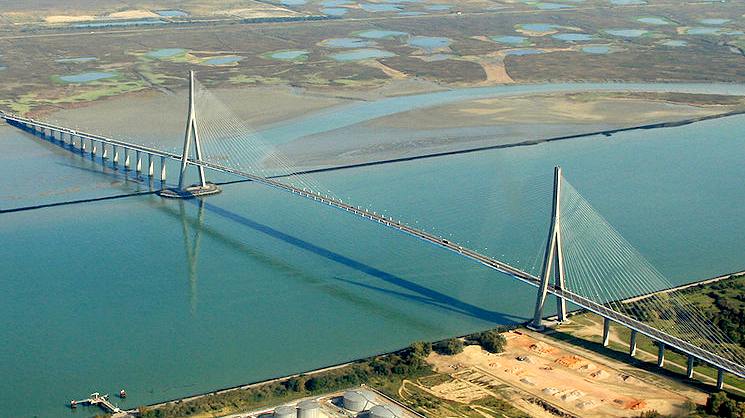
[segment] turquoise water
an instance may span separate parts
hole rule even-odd
[[[584,52],[590,54],[607,54],[611,52],[612,51],[610,47],[608,46],[586,46],[581,49],[583,53]]]
[[[289,61],[303,59],[307,58],[309,52],[305,50],[288,50],[284,51],[275,52],[268,55],[272,58],[282,60],[291,60]]]
[[[374,39],[383,39],[394,38],[402,36],[408,35],[408,33],[399,31],[385,30],[380,30],[377,29],[373,30],[369,30],[357,33],[356,35],[363,38]]]
[[[71,27],[78,28],[93,28],[116,27],[127,26],[150,25],[154,25],[165,24],[166,22],[159,20],[138,20],[116,21],[95,22],[75,24]]]
[[[611,5],[612,4],[619,5],[637,5],[646,4],[647,2],[643,0],[610,0]]]
[[[555,30],[561,28],[560,25],[541,23],[533,23],[529,24],[524,24],[516,25],[521,29],[533,32],[547,32]]]
[[[307,3],[307,0],[281,0],[281,2],[282,4],[290,6],[295,5],[303,5]]]
[[[401,10],[401,6],[397,4],[387,4],[365,3],[360,4],[363,10],[370,12],[392,12]]]
[[[330,56],[334,59],[338,61],[355,61],[369,59],[383,58],[395,56],[395,54],[391,52],[383,50],[375,49],[370,49],[366,48],[364,49],[359,49],[333,54]]]
[[[156,13],[161,16],[166,17],[184,17],[189,15],[185,12],[180,10],[159,10],[154,13]]]
[[[648,31],[640,29],[611,29],[604,31],[607,33],[615,36],[624,37],[639,37],[648,33]]]
[[[545,3],[539,2],[541,3],[536,3],[535,5],[538,9],[545,10],[554,10],[570,8],[574,7],[573,5],[556,3]]]
[[[327,15],[336,16],[341,16],[347,13],[348,9],[344,8],[328,7],[326,8],[320,8],[321,12]]]
[[[186,50],[181,48],[166,48],[164,49],[160,49],[149,52],[145,55],[149,57],[161,59],[174,57],[175,56],[180,55],[186,52]]]
[[[707,25],[722,25],[731,21],[730,19],[720,18],[709,18],[707,19],[701,19],[698,21],[702,24]]]
[[[241,61],[244,57],[232,56],[225,56],[221,57],[216,57],[205,60],[202,64],[211,65],[222,65],[235,63]]]
[[[491,39],[497,42],[502,43],[516,45],[523,44],[527,42],[528,38],[523,36],[492,36]]]
[[[59,79],[65,82],[70,83],[83,83],[105,79],[114,77],[118,74],[110,72],[86,72],[84,73],[64,76],[60,76]]]
[[[517,49],[509,50],[504,53],[507,55],[520,56],[531,55],[535,55],[544,53],[544,51],[536,49],[532,49],[529,48],[525,49]]]
[[[80,57],[78,58],[63,58],[55,60],[55,62],[62,63],[79,63],[96,61],[98,59],[95,57]]]
[[[322,41],[322,45],[329,48],[360,48],[377,45],[374,41],[369,41],[358,38],[333,38]]]
[[[201,210],[195,202],[179,202],[144,196],[0,215],[1,252],[5,277],[0,283],[0,331],[4,337],[0,353],[0,416],[68,416],[68,400],[95,391],[114,392],[124,386],[130,395],[123,406],[137,405],[314,368],[401,347],[416,339],[437,339],[529,318],[534,298],[534,289],[437,248],[338,211],[249,183],[224,186],[224,193],[209,198]],[[737,116],[675,128],[640,131],[469,154],[320,174],[315,178],[340,197],[435,231],[533,272],[538,266],[548,224],[552,167],[561,164],[567,178],[612,225],[675,284],[744,268],[743,219],[745,167],[741,163],[745,117]],[[97,164],[11,128],[1,126],[0,139],[8,151],[0,156],[0,170],[10,181],[0,183],[0,207],[7,208],[42,202],[117,194],[144,187],[117,174],[101,174]],[[378,106],[392,110],[476,95],[477,89],[366,104],[366,119],[376,117]],[[743,92],[741,86],[654,85],[652,89]],[[568,89],[571,85],[493,89],[511,95],[517,90]],[[301,134],[314,133],[314,123],[294,123]],[[346,112],[334,111],[342,119],[359,113],[355,104]],[[82,409],[72,416],[89,416],[99,411]],[[22,402],[33,395],[37,403]]]
[[[326,0],[321,3],[322,6],[327,7],[335,7],[352,3],[352,1],[350,0]]]
[[[451,38],[441,37],[415,36],[412,36],[407,42],[409,46],[420,48],[426,51],[430,52],[436,49],[440,49],[449,46],[452,42]]]
[[[589,34],[579,33],[560,33],[552,35],[553,38],[564,41],[568,41],[572,42],[579,41],[589,41],[593,39],[593,36]]]

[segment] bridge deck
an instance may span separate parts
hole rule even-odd
[[[502,262],[451,242],[443,238],[409,226],[400,222],[312,191],[305,190],[274,180],[210,162],[189,160],[191,164],[234,175],[277,189],[304,197],[379,223],[446,249],[531,285],[538,287],[540,283],[539,278]],[[603,317],[607,318],[649,337],[737,376],[745,378],[745,366],[707,351],[688,342],[647,325],[570,291],[558,289],[550,284],[548,292],[562,298]],[[116,140],[96,135],[78,132],[70,129],[11,115],[0,113],[0,118],[10,121],[51,129],[150,153],[177,160],[182,159],[179,155]]]

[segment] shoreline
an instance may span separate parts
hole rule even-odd
[[[310,376],[332,370],[341,369],[362,361],[383,355],[395,354],[406,350],[406,347],[398,350],[373,355],[322,368],[255,382],[218,389],[213,391],[203,392],[152,404],[144,405],[147,408],[156,408],[168,405],[195,400],[208,396],[221,394],[239,390],[252,388],[271,383],[284,381],[301,376]],[[704,285],[738,277],[745,276],[745,270],[740,271],[699,280],[686,284],[677,286],[652,293],[624,300],[622,302],[626,303],[652,296],[653,295],[663,293],[670,293],[681,290],[700,285]],[[585,309],[580,309],[569,313],[572,315],[581,314]],[[126,410],[127,413],[136,412],[138,408],[134,408]],[[555,318],[555,315],[544,318],[547,319]],[[453,338],[462,338],[466,336],[462,335]],[[521,327],[518,324],[516,328]],[[399,401],[393,400],[398,403]]]

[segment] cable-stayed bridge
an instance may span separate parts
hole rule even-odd
[[[181,152],[166,151],[5,113],[0,115],[9,124],[55,142],[83,155],[124,169],[125,174],[132,172],[151,181],[161,181],[163,197],[186,198],[220,192],[217,187],[206,181],[205,169],[237,176],[279,190],[324,204],[404,233],[453,252],[539,289],[531,328],[543,328],[544,309],[549,294],[556,297],[557,321],[567,321],[567,301],[604,317],[603,344],[608,345],[611,321],[631,329],[630,355],[635,356],[637,334],[645,335],[658,343],[658,366],[664,366],[666,346],[688,355],[687,376],[693,378],[695,359],[719,369],[717,387],[723,387],[725,371],[745,379],[745,352],[707,319],[701,315],[700,310],[683,296],[657,292],[672,285],[605,220],[562,175],[560,167],[555,169],[550,229],[540,274],[536,275],[432,233],[321,192],[324,188],[311,176],[296,173],[296,166],[283,155],[253,136],[249,127],[218,99],[194,80],[192,75],[186,134]],[[168,161],[177,161],[180,167],[178,187],[165,189]],[[188,187],[185,182],[190,168],[197,168],[199,183]],[[641,294],[647,297],[632,300]]]

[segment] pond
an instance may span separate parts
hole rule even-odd
[[[368,59],[373,59],[391,57],[396,55],[391,52],[383,50],[377,49],[364,48],[350,51],[333,54],[331,56],[334,60],[343,62],[348,61],[356,61]]]
[[[184,17],[189,15],[185,12],[180,10],[157,10],[159,11],[155,11],[155,13],[163,17]]]
[[[575,7],[572,5],[567,4],[551,3],[538,3],[534,5],[539,9],[544,10],[556,10],[570,8]]]
[[[376,29],[372,30],[368,30],[354,34],[362,38],[375,39],[388,39],[408,35],[408,33],[406,32],[387,30],[379,30]]]
[[[579,41],[589,41],[593,39],[592,35],[584,33],[561,33],[552,35],[552,37],[559,40],[572,42]]]
[[[535,55],[544,53],[544,51],[537,49],[516,49],[512,50],[509,50],[505,52],[506,55],[511,56],[516,56]]]
[[[706,19],[701,19],[698,21],[702,24],[707,25],[722,25],[731,21],[730,19],[720,18],[708,18]]]
[[[323,41],[321,43],[322,46],[330,48],[362,48],[376,45],[375,42],[362,39],[358,38],[331,38]]]
[[[360,6],[363,10],[370,12],[392,12],[401,11],[402,7],[397,4],[381,4],[365,3],[361,3]]]
[[[527,43],[528,38],[523,36],[493,36],[489,38],[497,42],[505,44],[518,45]]]
[[[79,57],[77,58],[62,58],[55,60],[55,62],[62,63],[78,63],[95,61],[98,59],[95,57]]]
[[[430,52],[436,49],[444,48],[450,45],[452,41],[451,39],[444,37],[436,37],[418,36],[414,36],[407,41],[408,45],[414,47],[420,48]]]
[[[304,50],[286,50],[282,51],[279,51],[267,54],[267,56],[274,59],[290,61],[298,61],[307,59],[308,51]]]
[[[165,49],[160,49],[149,52],[145,55],[149,57],[161,59],[170,58],[175,56],[180,55],[186,52],[186,50],[181,48],[163,48]]]
[[[308,2],[305,0],[281,0],[281,4],[289,6],[302,5],[306,4]]]
[[[549,32],[554,31],[562,27],[560,25],[544,23],[532,23],[528,24],[520,24],[516,26],[520,29],[531,32]]]
[[[614,36],[625,37],[639,37],[644,35],[648,33],[648,30],[638,29],[610,29],[605,31],[607,33]]]
[[[641,17],[636,20],[642,23],[653,25],[669,25],[671,22],[664,18],[658,17]]]
[[[612,52],[611,48],[608,46],[586,46],[581,49],[582,52],[590,54],[608,54]]]
[[[643,0],[610,0],[610,3],[616,5],[639,5],[646,4],[647,2]]]
[[[86,23],[80,23],[72,25],[72,27],[77,28],[93,28],[116,27],[127,26],[150,25],[156,25],[168,23],[161,20],[153,20],[149,19],[147,20],[139,20],[117,21],[92,22]]]
[[[59,79],[67,83],[83,83],[115,77],[118,74],[111,72],[84,72],[86,73],[73,74],[75,75],[60,76]]]
[[[242,60],[244,57],[234,56],[222,56],[220,57],[214,57],[206,60],[202,62],[202,64],[209,65],[223,65],[236,63]]]
[[[331,7],[328,7],[320,9],[321,12],[327,15],[334,16],[341,16],[347,13],[349,11],[348,10],[344,8]]]
[[[687,46],[687,42],[683,40],[669,40],[662,42],[661,45],[672,47],[682,47]]]

